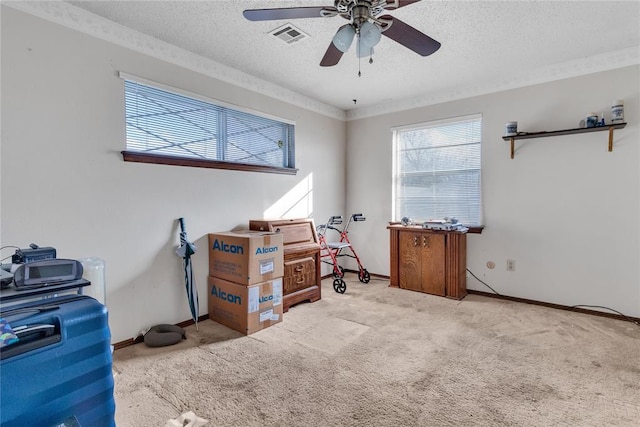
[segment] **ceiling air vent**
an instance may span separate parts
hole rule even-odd
[[[310,36],[305,33],[291,24],[287,24],[275,29],[268,34],[270,34],[282,40],[288,44],[292,44]]]

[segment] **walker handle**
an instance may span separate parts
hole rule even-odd
[[[329,220],[329,225],[342,224],[342,217],[341,215],[339,216],[331,216]]]

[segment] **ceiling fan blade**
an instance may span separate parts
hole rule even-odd
[[[390,10],[394,10],[420,1],[422,0],[398,0],[397,2],[397,6],[394,4],[388,4],[385,8],[385,9]]]
[[[441,44],[437,41],[419,31],[413,27],[396,18],[394,18],[389,15],[386,15],[379,18],[381,20],[392,21],[391,25],[390,25],[383,30],[382,34],[417,53],[422,56],[427,56],[432,54],[440,48]]]
[[[302,7],[284,8],[262,9],[252,9],[243,11],[243,16],[247,19],[251,21],[282,20],[288,19],[311,18],[331,17],[337,15],[337,10],[332,7],[327,7],[319,6],[317,7]]]
[[[331,42],[320,63],[320,66],[325,67],[337,65],[341,58],[344,53],[336,47],[333,42]]]

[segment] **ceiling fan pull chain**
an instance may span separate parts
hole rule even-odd
[[[361,55],[357,55],[358,57],[358,77],[361,77]],[[357,47],[359,50],[361,46],[360,41],[360,33],[359,30],[357,35],[358,37],[357,43]]]

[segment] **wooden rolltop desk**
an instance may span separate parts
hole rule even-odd
[[[321,274],[320,247],[313,219],[305,218],[299,219],[250,220],[248,227],[252,230],[279,232],[283,233],[284,257],[283,302],[284,313],[293,305],[305,301],[314,302],[321,299]]]

